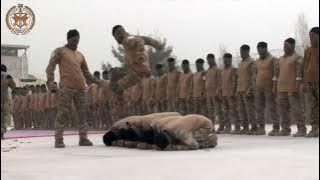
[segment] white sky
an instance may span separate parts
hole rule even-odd
[[[200,57],[204,58],[208,52],[219,55],[219,44],[223,43],[231,53],[237,53],[239,47],[245,43],[251,45],[254,52],[257,41],[265,41],[269,43],[269,49],[281,49],[283,40],[290,36],[294,37],[294,26],[298,14],[302,12],[307,16],[309,27],[318,26],[319,22],[319,0],[313,0],[133,0],[57,0],[53,1],[45,0],[1,0],[1,44],[17,44],[30,45],[29,54],[29,73],[43,76],[51,53],[56,47],[64,45],[66,41],[66,34],[69,29],[78,29],[81,37],[79,49],[85,56],[91,71],[101,70],[101,61],[106,60],[112,64],[117,63],[111,52],[111,45],[117,45],[111,34],[112,27],[117,24],[122,24],[128,31],[134,33],[139,32],[146,35],[156,33],[167,38],[168,44],[174,47],[174,54],[180,59],[188,58],[191,62]],[[11,33],[7,28],[4,21],[7,10],[18,3],[22,3],[31,7],[36,15],[36,24],[31,33],[23,36],[18,36]]]

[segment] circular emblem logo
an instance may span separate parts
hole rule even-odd
[[[35,22],[35,16],[31,8],[22,4],[19,4],[16,6],[11,7],[7,13],[6,18],[6,22],[7,26],[11,32],[18,35],[22,35],[26,34],[30,32],[34,26]]]

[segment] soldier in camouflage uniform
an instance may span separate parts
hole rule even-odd
[[[167,111],[170,112],[176,112],[178,111],[177,92],[177,86],[180,74],[176,67],[176,60],[173,58],[168,58],[167,61],[168,65],[167,82],[166,92],[167,104]]]
[[[312,28],[309,34],[311,45],[311,47],[306,49],[304,55],[304,75],[303,73],[304,89],[305,93],[307,102],[309,106],[311,109],[310,118],[312,127],[311,131],[307,134],[307,137],[319,137],[319,27],[315,27],[313,28]]]
[[[48,86],[51,91],[57,89],[57,87],[54,83],[54,73],[57,63],[59,66],[60,76],[58,104],[58,109],[57,116],[55,120],[55,148],[64,148],[65,146],[63,139],[63,133],[64,129],[67,125],[70,120],[68,116],[71,110],[70,108],[72,100],[74,101],[78,116],[79,128],[79,134],[80,138],[79,143],[80,146],[93,146],[92,142],[87,138],[87,132],[88,128],[87,119],[86,115],[87,115],[85,104],[85,96],[86,82],[93,83],[100,83],[89,71],[86,61],[84,57],[77,49],[80,38],[79,32],[76,30],[70,30],[67,34],[67,39],[68,43],[63,47],[57,48],[53,53],[48,66],[46,70],[47,74]]]
[[[156,66],[156,70],[157,74],[156,79],[155,95],[156,101],[156,106],[155,108],[156,112],[164,112],[167,110],[166,95],[167,78],[162,64],[157,64]]]
[[[246,134],[251,135],[257,131],[257,124],[255,115],[254,100],[254,85],[255,81],[254,70],[254,61],[250,56],[250,47],[247,45],[242,45],[240,49],[240,52],[242,60],[239,64],[238,67],[238,80],[237,85],[238,101],[239,115],[243,129],[241,130],[240,134]],[[251,124],[251,128],[249,131],[249,124]]]
[[[180,74],[178,85],[178,91],[177,89],[178,95],[179,110],[182,115],[193,113],[192,110],[192,86],[192,79],[193,75],[190,69],[189,61],[185,59],[185,60],[182,61],[182,67],[183,73]]]
[[[236,95],[237,83],[237,70],[232,65],[232,56],[229,52],[223,55],[224,68],[222,70],[221,75],[220,88],[219,88],[221,92],[218,94],[221,94],[222,98],[222,109],[224,118],[222,119],[225,121],[220,121],[219,127],[217,131],[217,132],[222,133],[228,132],[232,134],[239,134],[241,129],[240,128],[240,123],[241,123],[239,118],[238,111]],[[234,123],[234,129],[230,132],[229,126],[230,128],[232,123],[233,125]],[[227,129],[226,131],[224,130]]]
[[[8,123],[8,119],[6,119],[10,116],[9,97],[8,90],[9,86],[13,91],[16,85],[12,77],[8,74],[7,73],[7,69],[5,65],[1,65],[1,139],[4,139],[4,133],[6,132],[7,128],[6,124]]]
[[[272,92],[272,91],[276,84],[276,81],[273,80],[274,72],[274,68],[276,63],[278,59],[272,56],[268,51],[267,43],[263,42],[259,42],[257,46],[257,50],[259,54],[259,58],[255,62],[255,74],[256,78],[255,87],[255,103],[256,113],[258,128],[254,135],[266,135],[265,126],[266,121],[265,118],[265,108],[273,124],[273,128],[272,132],[276,132],[279,131],[279,117],[276,106],[275,98],[276,92]]]
[[[279,108],[281,120],[281,131],[273,135],[278,136],[290,136],[291,132],[291,119],[293,119],[297,122],[298,132],[293,136],[304,136],[306,133],[306,128],[305,123],[302,118],[302,116],[299,93],[302,79],[303,58],[295,52],[295,40],[292,38],[287,38],[284,43],[284,55],[280,57],[275,69],[275,75],[274,80],[277,80],[277,89],[279,100]]]
[[[205,116],[207,115],[206,99],[205,92],[205,77],[204,64],[204,60],[200,58],[196,60],[196,64],[197,72],[193,74],[192,81],[192,86],[191,84],[192,89],[193,109],[193,113],[196,114],[201,114]]]

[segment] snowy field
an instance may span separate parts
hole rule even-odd
[[[312,139],[287,137],[249,136],[225,135],[219,135],[219,143],[217,147],[212,149],[193,151],[165,152],[146,150],[127,149],[114,147],[105,147],[100,139],[102,135],[97,134],[88,136],[96,145],[92,147],[81,147],[77,146],[78,140],[78,136],[65,136],[66,149],[53,149],[53,137],[48,137],[17,139],[13,139],[1,141],[1,177],[4,180],[319,180],[319,138]]]

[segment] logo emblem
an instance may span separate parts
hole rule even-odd
[[[17,35],[22,35],[26,34],[30,32],[34,26],[35,22],[35,16],[31,8],[22,4],[19,4],[16,6],[11,7],[7,13],[6,18],[6,22],[7,26],[11,32]]]

